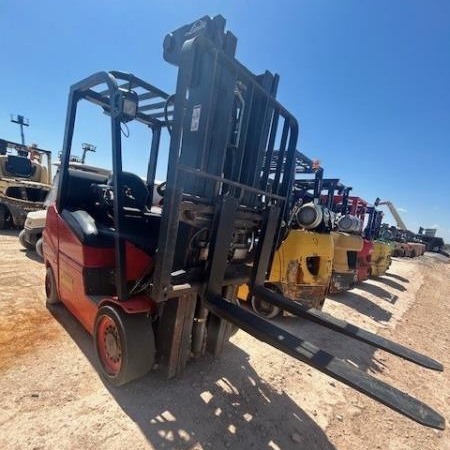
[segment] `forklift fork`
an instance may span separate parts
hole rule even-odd
[[[264,287],[254,287],[254,289],[252,293],[266,301],[287,311],[292,314],[301,317],[338,332],[400,357],[427,368],[439,371],[443,371],[443,365],[435,360],[408,348],[377,335],[369,332],[345,321],[335,318],[328,314],[313,308],[309,308],[291,299],[288,299]]]
[[[229,302],[220,296],[210,294],[205,301],[205,306],[214,314],[232,323],[258,339],[307,364],[341,382],[397,411],[421,424],[432,428],[445,429],[445,419],[439,414],[425,404],[403,392],[375,378],[346,362],[318,348],[312,344],[296,336],[242,308]]]

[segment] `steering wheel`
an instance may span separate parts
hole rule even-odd
[[[164,197],[167,182],[165,181],[164,181],[156,187],[156,190],[158,194],[162,197]]]
[[[128,172],[122,172],[123,195],[124,207],[128,207],[135,208],[140,210],[144,210],[148,197],[148,191],[147,187],[142,179],[138,176],[132,173]],[[111,175],[108,180],[108,185],[111,189],[113,186],[113,180]]]
[[[110,213],[112,211],[113,203],[113,191],[111,186],[107,185],[91,184],[91,190],[95,197],[98,208],[106,214]]]

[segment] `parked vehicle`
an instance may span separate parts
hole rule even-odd
[[[394,252],[395,245],[391,239],[390,235],[387,235],[381,232],[381,224],[383,217],[383,212],[376,209],[375,205],[368,207],[369,218],[367,226],[364,232],[366,239],[372,240],[374,244],[370,271],[372,277],[377,277],[385,274],[390,266],[391,264],[391,257],[393,250]]]
[[[357,252],[357,267],[356,282],[361,282],[366,280],[371,276],[372,258],[374,250],[374,243],[370,240],[364,238],[363,233],[363,228],[368,218],[368,202],[360,197],[349,195],[350,189],[346,189],[342,196],[335,196],[333,201],[337,205],[336,207],[343,210],[346,218],[341,221],[341,227],[346,225],[347,229],[351,229],[353,234],[361,236],[363,238],[361,250]]]
[[[292,206],[289,212],[284,231],[286,237],[282,241],[273,258],[269,276],[266,282],[267,287],[289,298],[307,306],[322,309],[327,294],[332,272],[332,262],[334,251],[334,242],[330,235],[333,225],[330,221],[330,214],[326,209],[319,205],[320,193],[322,188],[323,170],[316,161],[309,158],[300,152],[296,152],[295,177],[290,202]],[[282,309],[255,296],[249,296],[249,289],[246,284],[239,288],[238,297],[242,300],[249,300],[254,311],[265,318],[273,318],[281,313]],[[313,175],[313,179],[307,177]]]
[[[394,251],[393,256],[415,257],[423,255],[426,247],[420,240],[420,236],[408,230],[397,209],[391,201],[381,201],[378,197],[376,201],[376,206],[386,205],[389,209],[396,222],[396,227],[392,226],[388,228],[397,244],[396,244]]]
[[[26,147],[14,142],[0,139],[0,229],[11,227],[23,227],[27,214],[32,211],[36,211],[43,208],[44,201],[51,187],[51,151],[41,149],[36,146]]]
[[[326,199],[327,205],[336,215],[336,228],[331,234],[334,241],[333,273],[330,284],[329,293],[336,293],[347,290],[352,289],[358,281],[358,274],[359,268],[358,253],[362,251],[363,247],[363,239],[360,234],[362,227],[362,223],[359,218],[351,214],[348,208],[349,191],[353,188],[344,186],[338,179],[332,179],[323,185],[328,191]]]

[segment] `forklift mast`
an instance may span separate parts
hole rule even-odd
[[[134,119],[147,125],[152,131],[151,151],[148,165],[147,184],[153,186],[159,153],[161,130],[166,126],[170,134],[167,177],[154,270],[148,292],[153,301],[158,303],[187,292],[201,292],[212,290],[218,294],[227,285],[263,283],[277,241],[281,222],[289,198],[294,170],[293,165],[298,133],[298,122],[275,98],[279,77],[267,71],[256,76],[235,59],[236,37],[225,29],[225,20],[220,15],[212,18],[206,16],[167,35],[164,41],[164,59],[178,67],[176,93],[170,95],[132,75],[116,71],[98,73],[72,86],[70,94],[61,167],[63,175],[60,179],[57,203],[61,204],[68,190],[66,183],[77,104],[82,98],[100,105],[111,118],[113,161],[113,190],[116,260],[116,289],[119,300],[127,300],[130,294],[125,275],[127,268],[123,222],[124,187],[122,165],[121,123]]]
[[[377,240],[380,236],[380,230],[381,224],[383,217],[383,212],[378,210],[377,210],[375,206],[368,206],[367,209],[368,217],[368,221],[365,229],[364,230],[364,235],[365,239],[370,240]]]
[[[326,192],[326,194],[321,196],[321,201],[326,207],[334,212],[341,212],[341,210],[337,211],[334,205],[334,198],[335,194],[343,194],[346,187],[341,183],[339,179],[333,178],[328,178],[323,180],[323,188]]]
[[[172,276],[173,271],[184,270],[183,282],[191,285],[199,281],[209,293],[221,294],[224,285],[236,285],[238,279],[253,284],[263,284],[279,237],[280,224],[289,200],[294,169],[293,165],[298,133],[297,120],[275,100],[279,77],[267,71],[260,75],[254,75],[235,59],[236,39],[232,33],[224,31],[225,21],[220,15],[212,19],[205,17],[166,36],[164,43],[164,59],[178,67],[178,78],[175,96],[165,200],[170,207],[163,210],[155,272],[150,294],[156,302],[163,301],[178,291],[177,282]],[[197,248],[192,243],[195,236],[199,244]],[[197,271],[201,273],[200,277],[190,276]],[[207,261],[201,260],[205,252]],[[250,266],[254,267],[251,272],[246,269]]]
[[[323,169],[321,168],[315,172],[316,175],[314,179],[294,180],[294,186],[298,192],[297,196],[300,197],[304,196],[308,199],[330,209],[333,207],[333,196],[336,189],[338,192],[342,192],[343,186],[338,179],[323,178]],[[321,194],[324,189],[327,193],[325,194]]]
[[[351,214],[359,218],[364,221],[366,217],[368,205],[367,201],[363,199],[360,197],[353,196],[348,198],[351,202],[351,206],[350,213]]]
[[[335,195],[334,197],[335,211],[340,213],[344,215],[347,214],[359,218],[363,223],[368,212],[368,204],[365,200],[360,197],[356,196],[350,196],[349,194],[352,188],[347,186],[343,191],[343,195]]]
[[[323,169],[316,160],[313,160],[297,150],[296,154],[295,171],[295,178],[293,184],[294,201],[302,198],[307,195],[308,191],[312,191],[312,200],[314,201],[319,199],[322,190],[324,169]],[[298,178],[298,175],[306,175],[309,174],[313,174],[314,178],[312,179]]]
[[[336,206],[336,212],[338,212],[339,206],[339,199],[342,202],[339,211],[342,215],[349,214],[355,215],[353,211],[353,202],[350,206],[349,204],[350,196],[349,197],[350,192],[352,189],[352,187],[344,187],[342,190],[342,196],[336,196],[335,194],[333,201]]]
[[[350,213],[351,206],[349,206],[349,195],[352,187],[343,185],[339,180],[333,179],[328,179],[324,184],[328,191],[326,200],[327,206],[331,209],[337,214],[345,215]]]

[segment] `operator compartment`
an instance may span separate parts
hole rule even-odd
[[[93,186],[106,185],[108,175],[99,173],[91,172],[70,168],[68,171],[68,188],[65,200],[64,208],[61,213],[70,229],[78,240],[84,245],[89,247],[106,248],[112,248],[114,243],[113,238],[109,236],[107,225],[113,225],[110,223],[105,223],[106,219],[102,220],[101,216],[102,212],[95,200]],[[65,243],[60,243],[63,247]]]
[[[95,167],[83,168],[68,168],[68,188],[58,226],[60,234],[59,248],[62,254],[70,256],[71,263],[76,271],[83,279],[86,295],[116,295],[114,280],[115,274],[114,266],[116,255],[114,238],[115,228],[112,209],[112,183],[109,171]],[[127,271],[126,277],[129,282],[135,281],[146,271],[152,268],[151,256],[155,253],[161,215],[147,206],[148,190],[144,181],[132,173],[125,173],[126,191],[121,237],[125,240]]]
[[[101,173],[90,172],[77,169],[69,168],[68,194],[65,199],[65,208],[61,213],[76,236],[86,247],[105,248],[114,248],[114,239],[115,223],[113,217],[113,191],[112,178],[108,172],[107,176],[102,169],[98,169]],[[148,206],[149,192],[145,182],[137,175],[127,172],[123,172],[124,188],[123,224],[120,235],[128,242],[150,255],[155,254],[161,214]]]

